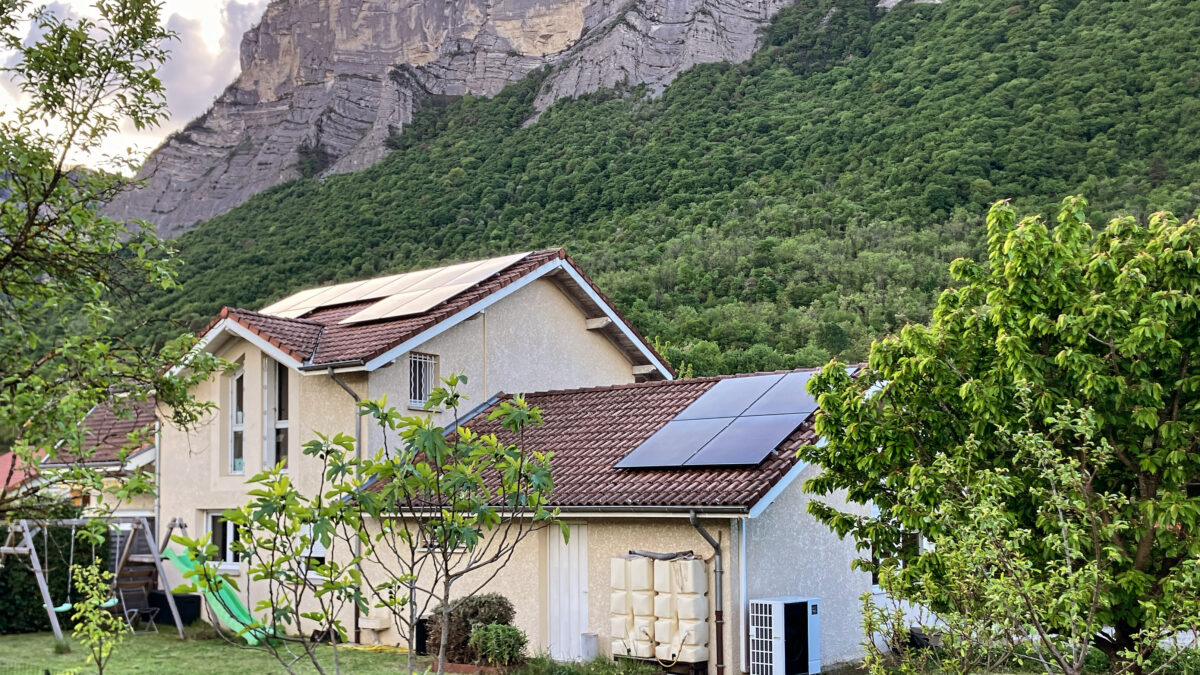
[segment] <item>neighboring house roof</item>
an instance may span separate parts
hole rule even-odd
[[[463,423],[479,434],[494,433],[507,443],[520,443],[522,449],[554,453],[552,461],[554,488],[551,504],[565,509],[648,510],[694,507],[749,512],[776,488],[793,478],[805,466],[795,454],[800,447],[818,442],[812,429],[813,415],[807,417],[756,466],[655,469],[619,469],[614,465],[722,380],[763,374],[755,374],[675,380],[535,393],[524,396],[528,404],[542,409],[543,426],[526,428],[519,441],[503,428],[499,420],[487,421],[487,415],[509,396],[503,394]]]
[[[386,303],[394,305],[403,293],[354,301],[355,288],[378,287],[400,275],[302,291],[258,311],[225,307],[203,332],[203,343],[210,344],[223,332],[234,332],[249,340],[261,340],[268,352],[272,347],[302,370],[360,366],[368,371],[378,368],[400,355],[396,350],[417,339],[428,339],[534,279],[545,278],[556,283],[590,317],[608,317],[612,321],[601,328],[636,365],[654,366],[660,377],[672,377],[672,373],[645,338],[636,331],[562,249],[550,249],[478,262],[488,276],[475,275],[465,284],[447,274],[445,284],[439,287],[435,282],[443,268],[416,273],[427,279],[439,301],[430,307],[398,316],[359,319],[364,310],[376,311]],[[332,298],[320,305],[322,297]]]
[[[16,454],[10,450],[0,456],[0,480],[6,481],[0,492],[6,493],[19,490],[22,485],[36,476],[36,468],[23,461],[19,460]]]
[[[123,402],[117,405],[105,404],[98,406],[91,411],[81,424],[86,430],[84,446],[90,453],[82,460],[69,453],[59,453],[43,462],[48,465],[64,465],[80,462],[87,465],[111,465],[121,462],[121,450],[129,444],[129,434],[150,427],[156,422],[156,401],[152,398],[146,401]],[[127,461],[152,449],[154,442],[148,442],[141,447],[130,451]]]

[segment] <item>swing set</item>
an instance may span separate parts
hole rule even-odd
[[[113,596],[100,605],[104,608],[118,610],[132,628],[135,617],[146,615],[153,626],[154,609],[127,601],[125,587],[135,588],[141,595],[130,595],[144,598],[146,591],[156,584],[161,586],[180,638],[184,638],[183,625],[172,594],[167,584],[162,564],[162,552],[145,517],[113,517],[104,519],[110,524],[131,526],[113,577]],[[68,571],[75,565],[76,537],[77,529],[89,525],[90,519],[61,519],[33,522],[23,519],[9,524],[7,537],[0,549],[0,567],[9,556],[28,556],[30,569],[34,574],[56,639],[61,642],[64,636],[57,616],[72,610],[73,573],[68,572],[67,595],[66,602],[56,605],[52,601],[46,577],[48,569],[40,560],[35,544],[37,534],[43,534],[43,549],[49,557],[49,526],[71,527],[71,537]],[[152,553],[148,555],[132,554],[133,545],[140,535]],[[91,556],[94,562],[96,554],[94,543]]]

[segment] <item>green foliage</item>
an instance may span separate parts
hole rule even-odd
[[[651,663],[634,659],[599,657],[587,662],[563,662],[557,661],[546,655],[540,655],[529,659],[523,666],[514,671],[519,675],[654,675],[662,670]]]
[[[801,0],[771,24],[763,48],[746,63],[699,66],[682,75],[657,99],[603,92],[558,103],[526,127],[541,76],[512,85],[493,99],[470,97],[423,109],[399,137],[389,158],[365,172],[279,185],[180,239],[183,286],[158,298],[147,311],[203,325],[225,304],[256,308],[299,288],[531,248],[564,245],[643,333],[678,345],[671,362],[693,364],[696,374],[821,365],[834,355],[851,362],[865,358],[871,339],[927,319],[941,289],[948,284],[947,262],[982,251],[982,210],[1005,196],[1025,210],[1049,211],[1061,195],[1082,190],[1094,196],[1096,217],[1127,211],[1144,220],[1149,202],[1189,214],[1200,201],[1200,51],[1184,47],[1200,42],[1194,2],[956,0],[938,5],[905,3],[885,13],[871,0]]]
[[[49,619],[27,556],[9,556],[0,571],[0,634],[26,633],[50,630]],[[55,526],[49,528],[45,538],[40,534],[34,538],[34,545],[40,559],[47,568],[46,580],[53,600],[56,604],[67,602],[72,528]],[[86,565],[93,561],[91,544],[76,541],[75,563]],[[96,546],[95,560],[107,560],[110,546],[106,540]],[[7,536],[7,527],[0,524],[0,542]],[[60,622],[69,623],[70,615],[60,615]],[[76,514],[57,514],[71,517]]]
[[[429,653],[438,653],[441,643],[443,617],[447,615],[443,610],[448,608],[448,627],[446,641],[446,657],[448,661],[459,663],[475,663],[487,656],[473,641],[473,636],[478,626],[510,626],[515,618],[515,611],[511,602],[500,593],[485,593],[452,602],[449,608],[438,605],[430,615],[427,649]]]
[[[124,123],[141,130],[162,120],[165,102],[162,86],[154,74],[167,55],[162,43],[173,36],[159,24],[161,4],[146,0],[96,0],[97,19],[61,19],[45,8],[31,10],[27,0],[0,0],[0,47],[14,53],[13,66],[4,69],[27,98],[21,109],[0,112],[0,291],[0,428],[18,459],[15,469],[64,453],[86,460],[91,451],[78,424],[95,405],[111,402],[121,415],[129,415],[127,403],[155,392],[181,425],[192,424],[207,407],[195,404],[187,390],[192,383],[204,380],[216,364],[210,356],[199,355],[186,375],[171,371],[195,341],[187,337],[170,340],[161,349],[132,346],[113,318],[120,307],[137,304],[146,292],[167,290],[176,283],[170,250],[150,233],[132,236],[137,229],[98,214],[95,209],[130,181],[118,174],[72,168],[79,154],[97,150],[102,140]],[[53,505],[38,497],[60,482],[93,490],[102,508],[109,505],[99,472],[78,465],[60,473],[43,466],[36,487],[18,492],[0,488],[0,515],[41,515]],[[38,39],[26,42],[27,21],[35,26]],[[140,447],[140,440],[131,438],[130,447]]]
[[[511,623],[511,605],[501,598],[473,599],[511,558],[519,545],[540,529],[557,526],[567,535],[556,509],[547,508],[554,484],[550,469],[552,454],[524,450],[520,440],[526,427],[541,425],[541,411],[517,396],[500,404],[489,416],[518,440],[511,445],[492,434],[480,435],[459,424],[464,398],[457,388],[467,377],[453,374],[431,393],[425,409],[445,411],[454,423],[447,427],[437,426],[432,415],[403,415],[384,400],[361,402],[359,411],[380,426],[385,443],[373,456],[352,462],[342,459],[353,449],[352,439],[311,442],[304,452],[340,458],[330,462],[330,475],[347,477],[338,491],[358,508],[362,522],[381,522],[381,530],[370,538],[361,529],[357,532],[366,560],[387,572],[382,582],[365,579],[377,607],[390,612],[399,631],[407,636],[411,655],[415,652],[416,622],[436,603],[430,645],[438,651],[438,672],[458,649],[469,652],[468,639],[473,623]],[[400,441],[394,449],[390,438]]]
[[[507,667],[521,663],[526,657],[525,651],[528,640],[525,632],[514,626],[498,623],[476,624],[471,633],[468,646],[475,651],[479,660],[488,665]]]
[[[960,596],[955,566],[972,559],[954,557],[970,546],[954,538],[963,533],[995,538],[993,563],[1026,580],[1004,590],[981,581],[980,593],[1008,592],[1034,583],[1040,610],[1045,630],[1076,641],[1096,625],[1109,628],[1094,637],[1096,647],[1125,662],[1142,660],[1197,609],[1200,501],[1188,487],[1200,481],[1200,378],[1193,367],[1200,359],[1200,283],[1195,252],[1200,249],[1200,222],[1157,212],[1144,224],[1123,216],[1097,232],[1085,221],[1086,201],[1068,197],[1053,229],[1036,216],[1018,221],[1013,207],[999,202],[988,214],[988,262],[956,261],[951,269],[960,286],[943,292],[930,326],[914,325],[873,345],[868,369],[853,382],[843,369],[830,366],[809,385],[820,404],[815,430],[829,443],[802,449],[804,458],[827,468],[805,488],[821,496],[845,489],[850,502],[877,506],[877,518],[844,513],[814,499],[809,511],[877,558],[902,560],[901,586],[942,612]],[[913,551],[902,544],[915,531],[933,542],[933,550]],[[1093,616],[1073,615],[1059,600]],[[1031,446],[1014,433],[1039,439]],[[1078,606],[1090,587],[1096,596]]]
[[[238,637],[253,637],[248,641],[253,648],[271,654],[289,673],[302,658],[319,673],[340,672],[337,643],[347,641],[348,633],[340,618],[350,606],[365,612],[368,606],[358,557],[350,547],[334,546],[338,527],[350,532],[362,531],[362,522],[346,500],[329,497],[335,493],[329,484],[327,466],[320,471],[321,481],[310,495],[300,491],[280,464],[251,477],[247,482],[250,501],[242,507],[226,510],[222,515],[240,534],[231,547],[245,567],[248,579],[258,583],[265,595],[252,606],[250,620],[243,625]],[[184,592],[217,591],[225,587],[237,589],[236,579],[206,563],[220,561],[220,552],[207,534],[200,538],[173,537],[199,565],[185,575]],[[324,658],[317,645],[320,632],[333,649],[331,659]],[[230,606],[223,609],[237,617]]]
[[[73,617],[75,624],[73,635],[88,651],[88,664],[94,666],[97,672],[102,675],[114,651],[121,643],[129,628],[120,616],[102,607],[112,596],[113,574],[94,563],[90,565],[76,565],[73,569],[77,598],[74,603]]]

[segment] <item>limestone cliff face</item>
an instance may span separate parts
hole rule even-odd
[[[755,50],[759,29],[790,0],[272,0],[259,24],[244,34],[241,47],[241,74],[207,111],[153,152],[142,174],[146,186],[118,197],[106,210],[116,218],[145,218],[171,237],[232,208],[266,188],[302,175],[356,170],[373,164],[386,154],[385,140],[392,129],[402,130],[422,98],[432,94],[492,94],[545,64],[553,68],[536,101],[539,112],[556,100],[620,84],[648,84],[654,93],[696,63],[744,60]]]

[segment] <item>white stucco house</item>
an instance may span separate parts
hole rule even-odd
[[[563,250],[551,249],[300,291],[257,311],[226,307],[202,334],[201,347],[236,365],[197,387],[197,398],[216,402],[216,411],[194,432],[163,426],[159,450],[160,520],[182,518],[194,533],[209,533],[224,557],[223,570],[237,575],[245,566],[228,546],[235,536],[219,512],[246,503],[246,477],[282,461],[300,489],[316,489],[319,471],[305,464],[299,448],[319,432],[355,434],[366,454],[376,452],[385,439],[356,415],[356,400],[387,397],[390,403],[447,424],[447,412],[423,412],[424,402],[440,377],[456,372],[470,377],[462,391],[477,408],[467,426],[502,433],[485,413],[511,394],[522,393],[544,412],[545,426],[527,431],[522,441],[532,449],[553,451],[554,498],[572,533],[569,543],[547,529],[526,540],[488,588],[509,596],[533,649],[571,660],[598,651],[654,659],[660,646],[669,658],[683,648],[710,673],[767,673],[750,665],[756,644],[761,662],[766,627],[749,625],[752,599],[793,595],[819,599],[819,620],[811,620],[821,662],[831,663],[859,657],[859,596],[870,589],[870,575],[850,570],[855,545],[838,539],[806,513],[802,481],[819,470],[797,460],[796,448],[817,441],[811,430],[814,403],[802,390],[810,372],[799,371],[681,380]],[[660,573],[656,590],[642,559],[626,564],[632,551],[690,552],[691,586],[671,588]],[[394,631],[381,630],[383,642],[400,642]]]

